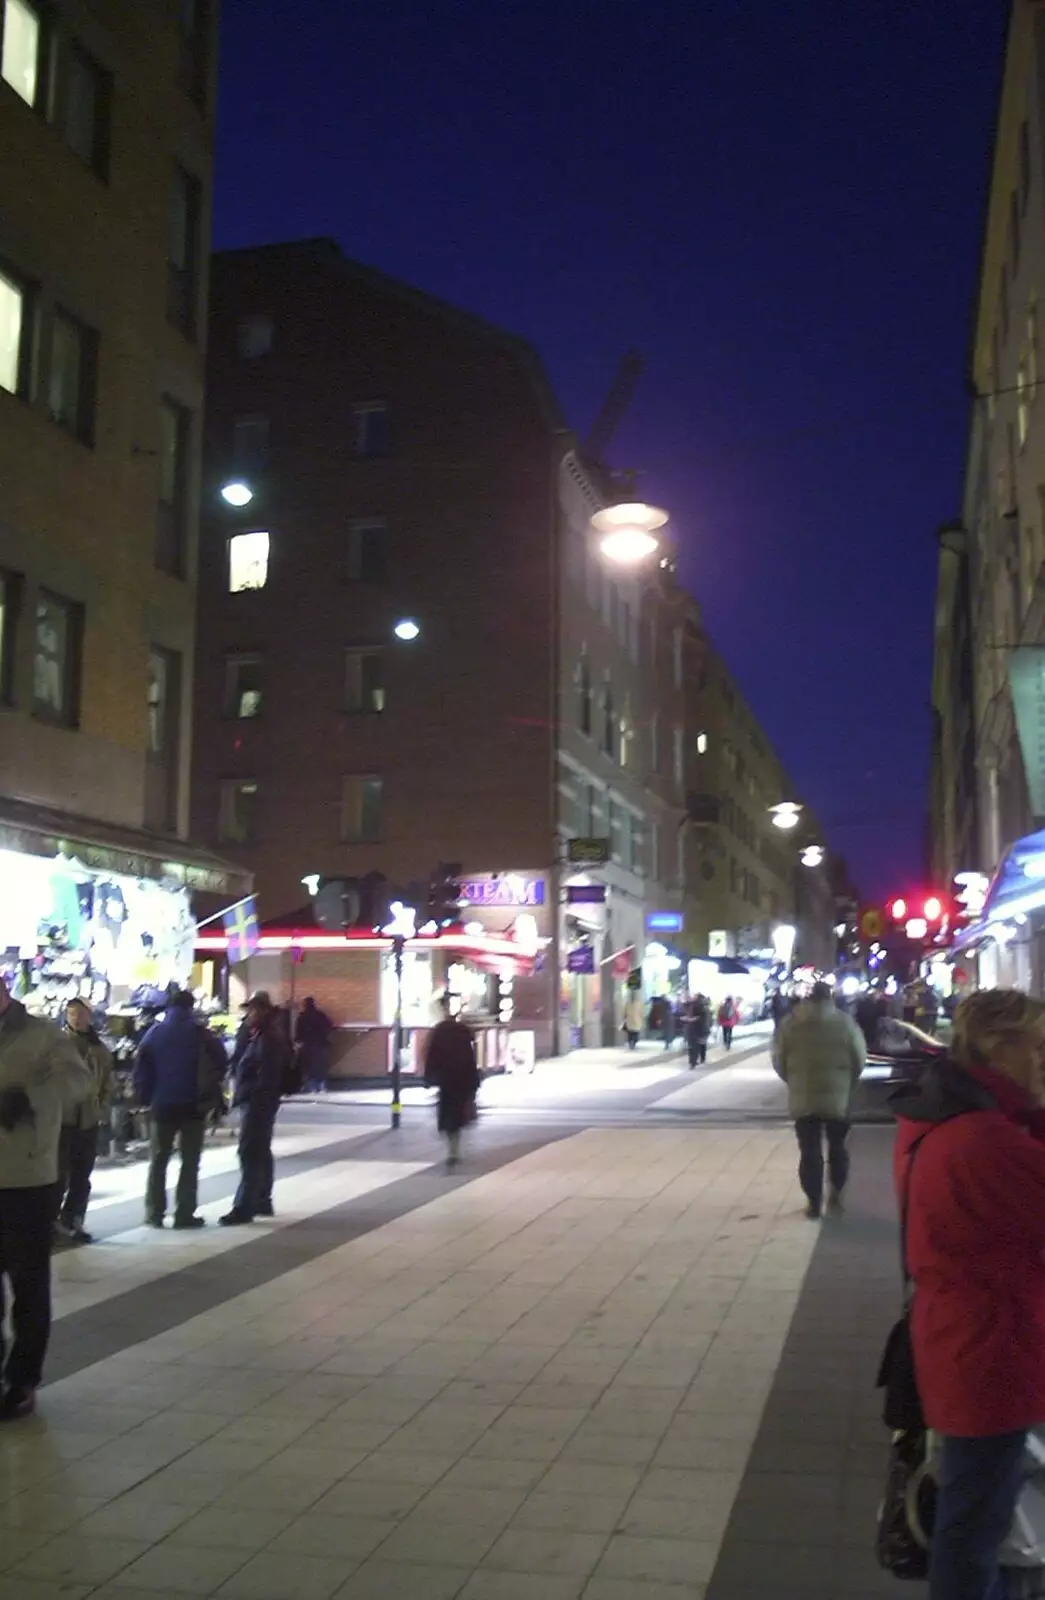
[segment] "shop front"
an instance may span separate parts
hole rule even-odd
[[[1039,996],[1045,995],[1045,829],[1017,840],[1005,854],[981,902],[976,900],[976,919],[955,932],[950,951],[956,995],[973,988],[1015,987]]]

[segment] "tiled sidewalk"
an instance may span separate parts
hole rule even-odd
[[[328,1190],[317,1190],[319,1215],[264,1241],[209,1256],[202,1238],[177,1311],[178,1276],[139,1287],[105,1328],[113,1353],[91,1365],[88,1345],[44,1393],[41,1420],[0,1434],[0,1600],[137,1600],[220,1594],[245,1600],[452,1600],[731,1600],[785,1592],[734,1572],[737,1518],[749,1503],[748,1457],[766,1446],[762,1419],[819,1231],[799,1216],[791,1132],[777,1129],[597,1130],[551,1141],[477,1179],[440,1190],[426,1175],[408,1177],[409,1206],[353,1238],[350,1202],[331,1211]],[[164,1293],[164,1332],[136,1344],[135,1297]],[[810,1434],[792,1411],[796,1460]],[[289,1270],[256,1265],[278,1247]],[[839,1331],[853,1332],[847,1307]]]

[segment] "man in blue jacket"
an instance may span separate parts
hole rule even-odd
[[[234,1083],[233,1104],[241,1108],[239,1148],[241,1179],[231,1211],[219,1219],[224,1227],[251,1223],[257,1216],[272,1216],[272,1191],[274,1171],[272,1140],[285,1078],[291,1057],[291,1047],[280,1017],[268,994],[260,990],[247,1002],[245,1022],[238,1037],[232,1060]]]
[[[151,1153],[146,1195],[146,1224],[162,1229],[167,1206],[166,1174],[176,1139],[179,1145],[180,1167],[175,1203],[174,1228],[195,1230],[204,1226],[204,1219],[196,1215],[199,1170],[206,1118],[219,1091],[226,1064],[221,1044],[193,1015],[193,997],[182,990],[171,997],[165,1015],[147,1031],[139,1047],[134,1076],[135,1089],[141,1104],[151,1112]]]

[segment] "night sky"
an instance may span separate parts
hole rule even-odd
[[[702,602],[706,622],[793,778],[869,897],[920,881],[924,854],[935,527],[959,513],[966,418],[965,360],[1007,6],[1000,0],[791,0],[376,0],[224,0],[214,243],[220,248],[316,234],[334,235],[347,253],[527,336],[539,348],[571,425],[586,430],[626,346],[639,345],[649,365],[611,454],[614,465],[642,468],[641,494],[671,508],[681,544],[681,577]]]

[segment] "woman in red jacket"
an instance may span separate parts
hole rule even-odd
[[[988,990],[963,1001],[955,1017],[953,1058],[928,1069],[918,1086],[897,1100],[896,1187],[907,1216],[906,1261],[915,1286],[911,1322],[918,1384],[927,1425],[941,1436],[938,1501],[930,1564],[930,1600],[1001,1600],[998,1552],[1011,1523],[1019,1489],[1024,1442],[1028,1429],[1045,1421],[1045,1006],[1016,990]]]

